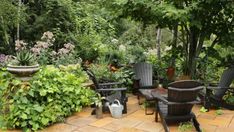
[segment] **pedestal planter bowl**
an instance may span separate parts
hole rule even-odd
[[[39,65],[37,64],[38,65],[28,66],[18,66],[8,65],[7,67],[7,71],[13,74],[18,78],[23,81],[27,81],[31,79],[32,75],[36,73],[39,69]]]

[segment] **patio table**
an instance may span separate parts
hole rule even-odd
[[[153,89],[141,89],[139,90],[142,95],[146,98],[146,100],[150,101],[156,104],[157,98],[158,96],[156,95],[160,94],[162,96],[167,96],[167,89],[161,88],[157,88]],[[146,116],[147,114],[147,109],[145,112]]]

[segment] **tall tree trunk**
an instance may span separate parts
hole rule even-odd
[[[160,58],[161,60],[161,29],[160,28],[156,28],[157,33],[156,40],[157,56],[159,60]]]
[[[20,40],[20,14],[21,4],[21,0],[19,0],[18,3],[18,18],[17,22],[18,20],[17,25],[17,40]]]
[[[196,59],[197,45],[199,33],[197,28],[195,27],[191,27],[190,32],[189,51],[189,55],[187,68],[188,72],[187,70],[187,75],[191,76],[189,77],[194,77],[196,68],[196,61],[197,61]]]
[[[175,52],[177,45],[178,31],[178,24],[176,24],[173,28],[173,34],[172,49],[172,54],[171,58],[172,58],[171,62],[171,66],[174,67],[175,67],[175,61],[176,57],[175,56],[176,50]]]

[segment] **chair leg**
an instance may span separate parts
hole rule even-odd
[[[158,106],[158,102],[154,103],[156,104],[155,109],[155,122],[158,122],[158,113],[159,115],[158,110],[159,110]]]
[[[142,105],[142,101],[141,103],[140,98],[139,92],[137,96],[138,102],[139,103],[137,104]]]
[[[200,129],[200,125],[197,120],[195,114],[193,118],[192,117],[193,124],[196,129],[197,132],[201,132],[203,130]]]
[[[123,104],[124,109],[123,109],[122,113],[125,114],[127,113],[127,105],[125,101]]]
[[[146,103],[145,110],[145,115],[153,115],[155,110],[152,110],[152,112],[148,113],[147,108],[148,110],[148,108]],[[150,102],[152,101],[147,101],[147,100],[144,102]],[[154,100],[153,102],[155,102]]]
[[[162,113],[160,112],[159,111],[160,118],[164,128],[165,132],[170,132],[169,127],[168,127],[166,122],[164,118],[163,117]]]

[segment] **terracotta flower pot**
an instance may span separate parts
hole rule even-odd
[[[167,72],[167,76],[169,80],[173,80],[175,73],[175,68],[170,66],[169,68],[168,66]]]

